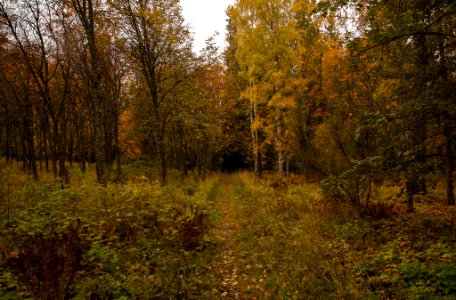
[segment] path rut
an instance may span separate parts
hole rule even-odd
[[[236,208],[234,203],[230,199],[229,187],[230,183],[230,178],[224,178],[223,183],[223,191],[222,198],[219,202],[219,210],[222,214],[221,237],[224,242],[222,249],[221,256],[222,260],[220,270],[220,276],[221,280],[219,290],[220,288],[221,295],[219,295],[225,299],[239,299],[239,293],[237,289],[238,281],[238,272],[235,261],[237,253],[235,240],[239,232],[239,225],[236,216]]]

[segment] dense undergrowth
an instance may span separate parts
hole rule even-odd
[[[239,207],[238,218],[242,226],[238,238],[238,267],[243,275],[238,288],[240,294],[246,298],[297,299],[456,299],[456,237],[454,230],[456,223],[456,209],[442,204],[445,198],[443,192],[437,189],[418,200],[416,213],[407,213],[403,200],[397,195],[401,188],[391,187],[380,187],[376,189],[375,200],[368,209],[357,211],[348,205],[331,203],[323,199],[319,186],[293,177],[283,180],[259,180],[244,172],[233,185],[231,198]]]
[[[130,298],[145,299],[151,296],[161,298],[177,297],[181,298],[198,297],[216,283],[207,268],[216,246],[208,237],[208,232],[216,215],[213,206],[219,183],[217,178],[209,179],[204,182],[189,182],[180,186],[172,185],[162,188],[155,182],[146,181],[141,177],[123,184],[111,184],[105,189],[96,184],[90,176],[76,178],[80,182],[62,190],[58,184],[44,181],[35,182],[9,169],[2,169],[0,178],[2,201],[1,205],[0,262],[0,299],[15,299],[31,297],[38,299],[123,299]]]
[[[257,179],[248,173],[209,177],[204,181],[188,179],[162,188],[156,181],[147,180],[138,169],[130,173],[126,182],[109,184],[107,188],[100,187],[89,174],[84,175],[72,170],[72,185],[65,189],[51,180],[34,181],[13,168],[3,166],[0,175],[0,299],[177,299],[214,299],[223,296],[222,267],[224,243],[221,224],[228,222],[235,224],[232,266],[236,275],[231,280],[230,290],[241,299],[456,299],[456,237],[454,233],[456,209],[438,204],[438,195],[434,195],[432,205],[424,197],[417,207],[417,214],[408,214],[401,207],[401,199],[388,199],[395,191],[379,190],[376,200],[395,201],[393,206],[372,202],[372,213],[361,216],[348,206],[326,202],[322,197],[320,187],[295,176],[284,179]],[[228,197],[233,211],[227,216],[220,210],[222,197]]]

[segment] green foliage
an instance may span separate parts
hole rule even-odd
[[[124,185],[114,184],[105,189],[90,179],[81,179],[82,183],[65,189],[51,183],[29,181],[14,175],[0,178],[2,182],[7,180],[15,187],[7,194],[4,185],[1,191],[4,199],[10,199],[9,221],[3,201],[1,206],[0,265],[4,271],[0,280],[0,296],[28,296],[40,298],[57,298],[61,297],[80,299],[94,298],[115,299],[122,297],[144,299],[156,294],[159,298],[180,297],[197,297],[215,279],[207,267],[216,248],[216,244],[209,235],[210,224],[215,218],[214,203],[219,183],[213,179],[194,185],[191,195],[183,188],[176,186],[159,187],[158,183],[142,182],[130,182]],[[2,173],[15,174],[11,169]]]
[[[238,246],[241,255],[238,265],[242,273],[247,275],[239,287],[241,294],[248,298],[259,296],[269,298],[296,299],[304,298],[321,299],[338,299],[343,298],[364,299],[367,295],[350,277],[339,258],[335,255],[333,245],[327,230],[332,230],[327,220],[318,215],[322,197],[318,185],[312,184],[297,185],[285,183],[285,190],[274,188],[277,184],[253,178],[250,174],[242,174],[240,180],[235,183],[230,197],[235,200],[239,207],[242,230],[237,240]]]
[[[164,298],[209,299],[220,298],[224,289],[243,298],[322,299],[451,299],[456,291],[454,217],[454,209],[424,202],[417,204],[417,214],[405,214],[393,206],[394,213],[387,218],[361,218],[345,203],[335,202],[332,206],[325,200],[318,184],[309,184],[300,176],[257,178],[247,173],[212,177],[205,181],[160,187],[158,182],[135,180],[102,188],[91,178],[78,178],[79,183],[65,189],[54,183],[30,181],[8,167],[2,171],[0,179],[2,200],[1,204],[0,261],[0,297],[6,299],[40,298],[103,299],[137,299]],[[231,290],[226,287],[226,270],[229,266]],[[388,189],[383,188],[381,197],[390,197]]]
[[[445,213],[445,217],[435,217],[422,213],[406,216],[397,216],[388,220],[368,220],[364,219],[356,220],[338,226],[336,231],[338,243],[344,246],[347,242],[352,246],[345,249],[345,256],[351,258],[346,261],[353,270],[358,282],[367,287],[376,295],[381,295],[381,298],[400,298],[427,299],[431,298],[448,299],[453,299],[455,283],[455,267],[454,258],[456,253],[454,236],[452,232],[451,211],[449,215]]]

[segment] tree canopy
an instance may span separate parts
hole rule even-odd
[[[53,1],[20,0],[1,2],[1,50],[3,70],[0,83],[0,94],[2,98],[1,151],[8,160],[17,159],[38,179],[38,169],[51,170],[64,186],[70,183],[65,161],[77,162],[84,171],[87,162],[96,162],[98,181],[103,185],[122,178],[122,163],[140,161],[150,167],[149,178],[159,178],[162,185],[167,185],[170,170],[177,170],[184,177],[193,169],[202,176],[210,170],[250,168],[260,177],[263,170],[276,170],[281,177],[290,172],[312,174],[324,180],[328,193],[358,205],[369,203],[373,183],[387,179],[404,183],[408,196],[409,210],[413,210],[413,195],[426,193],[426,185],[446,181],[448,204],[454,204],[455,62],[455,4],[451,1],[313,1],[239,0],[227,9],[227,47],[222,54],[209,37],[206,49],[199,54],[192,52],[192,38],[177,0],[121,0],[99,1],[85,0]]]

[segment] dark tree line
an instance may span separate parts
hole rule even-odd
[[[22,161],[25,169],[33,173],[34,178],[38,178],[38,168],[50,171],[61,180],[62,185],[68,184],[70,179],[65,162],[77,162],[85,172],[87,162],[95,161],[97,166],[97,178],[101,184],[106,185],[107,179],[107,168],[119,157],[118,122],[122,105],[121,84],[125,73],[120,59],[120,50],[113,42],[106,39],[116,30],[112,28],[95,29],[96,8],[91,1],[76,1],[69,3],[62,1],[44,1],[29,0],[16,2],[5,2],[0,4],[2,40],[3,71],[1,75],[2,113],[1,131],[4,136],[2,142],[3,152],[9,161],[13,158]],[[119,168],[117,176],[122,176]]]

